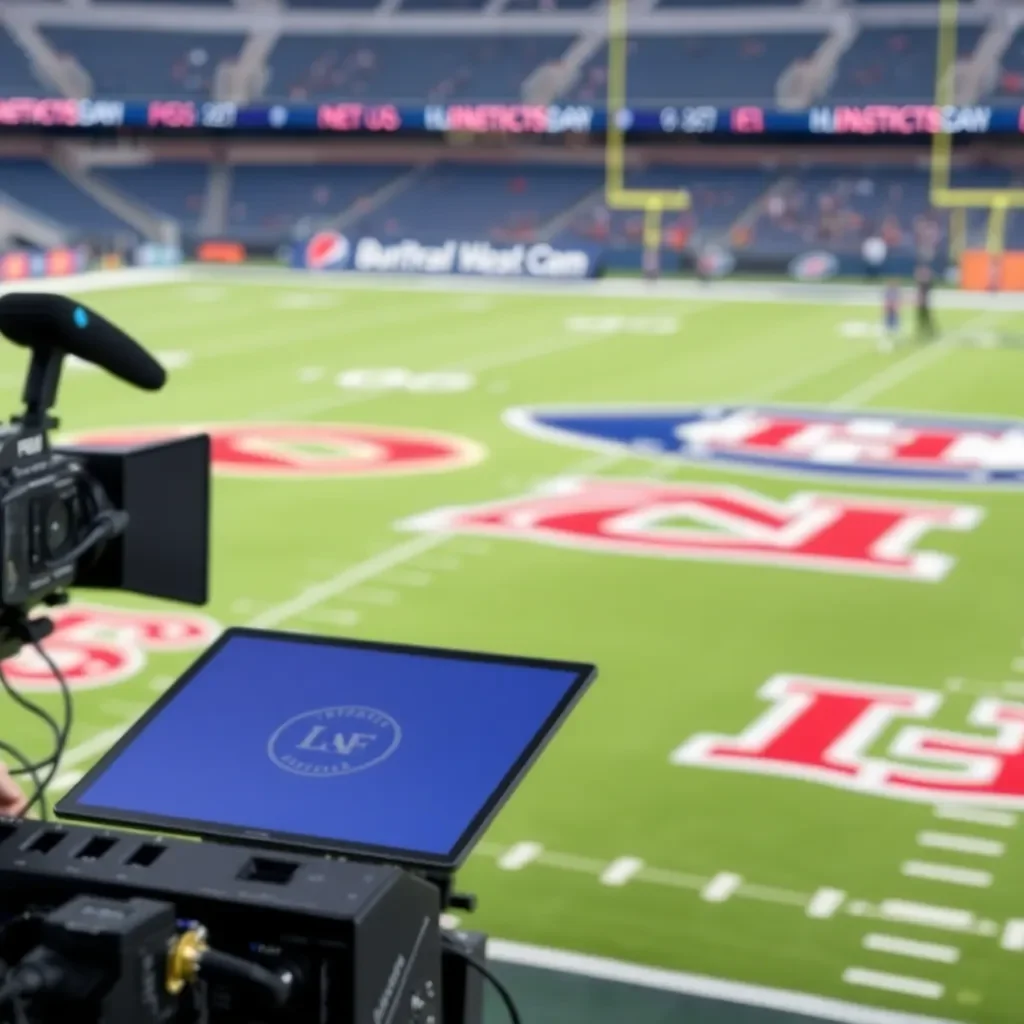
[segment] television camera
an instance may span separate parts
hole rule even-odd
[[[22,412],[0,431],[0,660],[30,644],[47,661],[65,696],[62,724],[0,676],[6,695],[48,724],[55,737],[52,755],[34,762],[8,740],[0,744],[0,755],[35,786],[28,807],[40,807],[43,820],[0,818],[0,1024],[481,1024],[483,979],[493,982],[515,1022],[519,1017],[507,990],[486,966],[485,936],[442,928],[445,909],[473,910],[474,898],[454,891],[454,872],[595,676],[588,665],[229,628],[57,806],[61,822],[46,821],[45,790],[57,770],[71,724],[71,694],[43,644],[53,626],[40,609],[66,602],[70,586],[105,588],[198,604],[207,600],[211,446],[205,435],[118,447],[51,445],[62,362],[70,355],[95,364],[139,388],[156,391],[166,382],[163,367],[129,336],[82,304],[58,295],[25,293],[0,297],[0,334],[31,351]],[[444,733],[457,710],[464,734],[480,738],[453,751],[422,738]],[[222,729],[224,707],[245,708],[227,743],[203,745],[204,730]],[[528,695],[494,726],[493,686]],[[418,695],[438,694],[430,707]]]

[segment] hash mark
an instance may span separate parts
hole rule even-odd
[[[612,861],[599,876],[600,883],[606,886],[617,887],[623,886],[641,871],[644,866],[643,860],[635,857],[624,856]]]
[[[956,947],[942,944],[912,940],[886,934],[870,933],[863,938],[863,947],[870,951],[951,964],[959,962],[960,950]]]
[[[937,906],[898,899],[889,899],[882,902],[879,908],[880,916],[890,920],[947,930],[969,932],[974,931],[974,916],[971,911]]]
[[[521,870],[529,864],[537,859],[543,851],[543,847],[540,843],[526,841],[516,843],[501,855],[498,859],[497,864],[499,868],[509,871]]]
[[[915,860],[905,862],[901,868],[902,874],[907,877],[967,886],[978,888],[987,888],[992,884],[993,878],[991,872]]]
[[[1006,923],[1000,943],[1001,947],[1005,950],[1016,952],[1024,951],[1024,919],[1011,919]]]
[[[999,857],[1005,853],[1005,844],[999,841],[939,832],[926,831],[918,834],[917,841],[920,846],[930,848],[988,857]]]
[[[844,903],[847,895],[844,891],[827,887],[822,887],[815,892],[808,904],[806,910],[807,916],[812,918],[823,919],[832,917]],[[853,912],[853,905],[851,904],[849,912]]]
[[[709,902],[724,902],[736,893],[743,881],[740,875],[729,872],[720,872],[711,879],[701,892],[701,898]]]
[[[944,994],[944,986],[936,982],[861,968],[853,967],[845,970],[842,977],[843,981],[850,985],[873,988],[923,998],[938,999]]]
[[[935,810],[935,816],[941,819],[995,827],[1012,828],[1017,822],[1017,815],[1007,812],[987,810],[966,806],[951,804],[938,806]]]

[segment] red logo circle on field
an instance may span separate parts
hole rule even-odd
[[[478,444],[461,438],[419,430],[363,425],[323,423],[257,424],[212,424],[168,427],[160,426],[103,430],[74,435],[73,443],[84,445],[117,446],[204,432],[211,436],[212,467],[216,473],[223,476],[293,478],[360,476],[433,472],[463,467],[479,462],[485,452]]]

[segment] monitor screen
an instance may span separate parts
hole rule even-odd
[[[456,866],[596,673],[593,666],[230,629],[73,790],[57,809],[65,817],[217,836],[243,836],[356,853],[377,853],[405,862]]]

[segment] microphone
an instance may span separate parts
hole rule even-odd
[[[0,296],[0,332],[13,343],[33,349],[59,349],[101,367],[119,378],[144,390],[158,391],[166,382],[166,371],[144,348],[113,324],[75,300],[58,294],[21,292]]]

